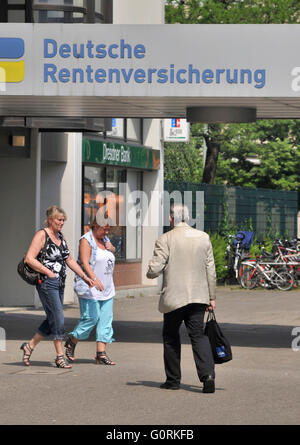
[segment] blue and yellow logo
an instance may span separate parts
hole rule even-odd
[[[20,38],[0,38],[0,82],[13,83],[24,81],[25,65],[24,60],[16,61],[11,61],[10,59],[16,59],[20,59],[24,54],[25,48],[24,44],[24,40]],[[2,59],[9,59],[7,62]]]

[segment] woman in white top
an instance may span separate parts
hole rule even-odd
[[[74,330],[69,334],[65,344],[67,358],[71,361],[75,360],[74,353],[75,347],[79,340],[84,340],[88,338],[93,328],[96,326],[96,364],[115,365],[115,362],[109,359],[106,353],[106,344],[114,341],[112,324],[113,318],[113,299],[115,294],[115,290],[113,278],[115,259],[114,253],[115,249],[107,237],[110,229],[110,219],[98,214],[96,220],[92,223],[90,231],[81,237],[79,247],[79,262],[88,277],[92,279],[95,287],[89,288],[83,280],[77,275],[75,279],[74,288],[79,298],[80,312],[81,317]]]

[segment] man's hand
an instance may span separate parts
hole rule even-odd
[[[215,300],[210,300],[210,304],[207,309],[209,311],[214,311],[216,306]]]

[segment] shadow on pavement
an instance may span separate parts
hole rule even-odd
[[[224,323],[220,323],[220,326],[229,340],[232,346],[272,348],[290,348],[292,339],[291,333],[294,326],[268,325],[238,324]],[[162,343],[162,322],[137,321],[121,321],[115,320],[113,324],[114,330],[114,337],[118,342],[135,343]],[[25,340],[31,338],[33,334],[45,318],[45,316],[32,314],[0,313],[0,326],[5,329],[6,337],[7,340]],[[69,332],[74,328],[78,320],[77,318],[65,318],[65,325],[66,331]],[[183,344],[190,343],[189,338],[183,325],[181,329],[181,340]],[[89,341],[95,341],[95,333],[93,331],[90,337]]]
[[[160,388],[161,383],[163,383],[163,382],[143,381],[138,381],[136,382],[127,382],[128,387],[129,386],[144,386],[152,388],[158,388],[162,391],[167,391]],[[191,392],[198,393],[202,393],[202,386],[198,386],[183,384],[181,382],[180,389],[181,390],[189,391]],[[222,391],[225,389],[221,388],[217,388],[216,386],[216,391]]]
[[[34,367],[44,367],[49,368],[47,367],[52,366],[54,367],[52,362],[48,361],[31,361],[30,363],[30,367],[25,366],[22,361],[23,360],[19,360],[21,361],[15,362],[2,363],[5,365],[12,366],[16,366],[21,368],[24,370]],[[20,356],[21,358],[21,355]]]
[[[294,326],[263,325],[218,323],[232,346],[251,347],[274,348],[290,348],[292,339],[291,333]],[[127,342],[162,343],[162,323],[154,322],[139,322],[137,327],[134,322],[119,321],[114,324],[115,337],[118,342]],[[191,343],[183,324],[180,332],[182,344]]]

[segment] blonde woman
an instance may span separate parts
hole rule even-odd
[[[33,351],[43,338],[52,334],[56,353],[55,365],[59,368],[70,368],[73,366],[67,362],[64,357],[62,343],[64,336],[64,322],[63,303],[66,272],[66,265],[82,278],[88,286],[92,286],[93,282],[89,279],[75,260],[70,254],[66,241],[61,232],[66,219],[66,214],[64,210],[54,205],[47,209],[47,213],[46,228],[37,232],[34,237],[25,258],[26,263],[43,276],[42,283],[37,285],[37,290],[42,304],[47,316],[31,340],[22,344],[21,348],[23,351],[23,361],[26,366],[30,366],[30,358]],[[42,264],[39,259],[46,241],[46,253]]]
[[[67,358],[71,361],[75,359],[74,354],[75,348],[79,340],[86,340],[89,336],[93,328],[96,326],[96,364],[111,365],[117,364],[107,356],[106,349],[106,344],[114,341],[112,324],[113,318],[113,303],[115,292],[113,277],[115,258],[114,254],[115,250],[114,246],[110,242],[108,236],[110,228],[111,220],[103,215],[97,213],[97,219],[91,224],[91,230],[84,235],[80,240],[79,249],[79,261],[86,273],[93,281],[93,288],[89,289],[80,276],[76,276],[74,288],[79,298],[80,312],[81,317],[75,328],[69,335],[65,344]]]

